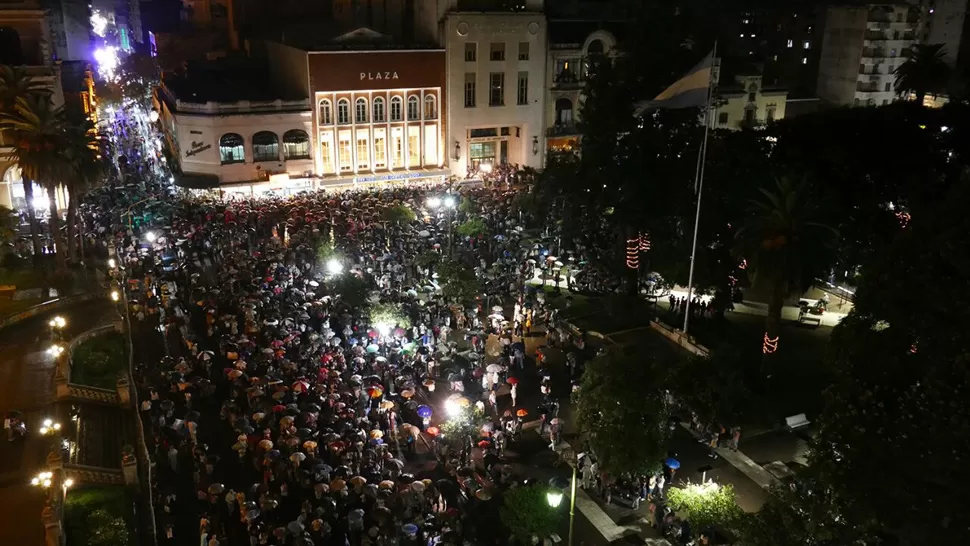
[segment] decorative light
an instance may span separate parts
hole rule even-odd
[[[642,233],[642,231],[639,235],[639,247],[640,251],[645,252],[650,251],[651,245],[649,233]]]
[[[461,411],[461,407],[456,400],[450,398],[445,400],[444,405],[445,411],[447,415],[451,417],[455,417],[459,415]]]
[[[156,241],[158,237],[156,233],[151,231],[150,231],[145,234],[145,238],[147,242],[152,243]]]
[[[911,215],[907,212],[903,211],[895,212],[895,215],[899,221],[902,228],[906,228],[911,220]]]
[[[486,173],[490,173],[492,170],[492,164],[490,163],[481,163],[480,168],[481,172]]]
[[[391,330],[391,325],[387,323],[377,323],[376,327],[378,331],[382,336],[386,336],[390,334]]]
[[[120,300],[120,295],[118,291],[113,289],[110,295],[112,300],[116,302]]]
[[[99,74],[106,79],[112,81],[116,80],[116,71],[119,65],[118,49],[113,46],[105,46],[94,51],[94,58],[98,65]]]
[[[918,350],[918,341],[914,341],[911,345],[909,350],[910,354],[916,354]]]
[[[430,208],[435,209],[436,209],[441,206],[442,201],[441,198],[437,197],[431,197],[427,199],[427,204]]]
[[[107,263],[109,268],[113,268],[112,269],[116,267],[116,263],[115,259],[111,258],[109,258]]]
[[[632,269],[639,269],[640,238],[636,238],[628,239],[626,253],[626,266]]]
[[[339,275],[343,270],[343,266],[341,262],[336,258],[331,258],[325,263],[326,270],[329,275]]]
[[[159,117],[159,113],[156,110],[152,110],[149,114],[149,118],[150,122],[154,123],[158,121]]]
[[[562,491],[558,490],[552,490],[546,493],[546,498],[548,503],[550,507],[555,508],[559,507],[562,501],[564,496]]]
[[[47,349],[47,353],[55,358],[59,357],[64,351],[64,347],[57,345],[53,345]]]
[[[454,208],[456,204],[456,202],[455,198],[451,195],[447,195],[443,200],[443,203],[446,208]]]
[[[100,10],[94,9],[91,14],[90,19],[91,28],[93,33],[102,38],[106,36],[107,27],[109,22],[107,18],[103,16]]]
[[[772,354],[776,352],[778,348],[779,337],[770,338],[766,331],[763,338],[763,345],[762,349],[764,354]]]
[[[738,268],[744,270],[746,269],[748,264],[746,259],[742,259],[738,265]]]

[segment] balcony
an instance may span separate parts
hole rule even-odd
[[[570,69],[557,72],[553,80],[553,89],[581,89],[585,84],[585,79],[583,74],[577,74],[576,72]]]
[[[221,115],[230,114],[267,113],[280,112],[289,112],[310,111],[309,99],[298,100],[252,101],[243,100],[235,102],[213,102],[197,103],[184,101],[176,99],[176,111],[182,113],[205,114]]]
[[[889,37],[887,33],[881,32],[871,31],[867,31],[864,35],[864,40],[873,42],[882,41],[888,41]]]
[[[556,137],[571,136],[580,134],[577,124],[574,121],[569,123],[559,123],[546,129],[546,137]]]
[[[857,85],[856,91],[862,93],[873,93],[880,92],[880,89],[878,85],[874,85],[870,83],[859,82]]]
[[[864,48],[862,54],[862,58],[868,58],[875,59],[888,58],[888,54],[887,50],[880,48]]]

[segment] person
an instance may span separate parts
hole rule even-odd
[[[515,408],[517,404],[517,384],[513,382],[510,388],[510,394],[512,403],[512,407]]]

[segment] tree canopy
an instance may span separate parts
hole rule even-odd
[[[546,498],[547,488],[540,485],[526,485],[512,488],[503,494],[503,505],[500,512],[502,522],[515,537],[525,544],[532,544],[532,537],[536,537],[541,540],[550,536],[557,531],[561,513],[548,505]]]

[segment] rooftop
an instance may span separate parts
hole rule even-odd
[[[235,102],[243,100],[256,101],[272,101],[278,99],[289,100],[306,98],[299,96],[286,96],[273,87],[268,66],[266,60],[227,58],[214,61],[190,62],[182,73],[166,73],[163,78],[164,84],[173,97],[184,102],[202,103],[209,102]]]
[[[329,23],[308,23],[300,25],[291,25],[275,40],[286,45],[310,52],[321,51],[348,51],[422,49],[441,49],[437,44],[418,43],[405,43],[391,35],[382,33],[367,27],[361,27],[349,32]]]
[[[629,23],[621,22],[597,21],[559,21],[551,20],[548,25],[549,46],[554,49],[571,48],[579,48],[583,45],[590,34],[598,30],[604,30],[611,33],[618,41],[622,41]]]

